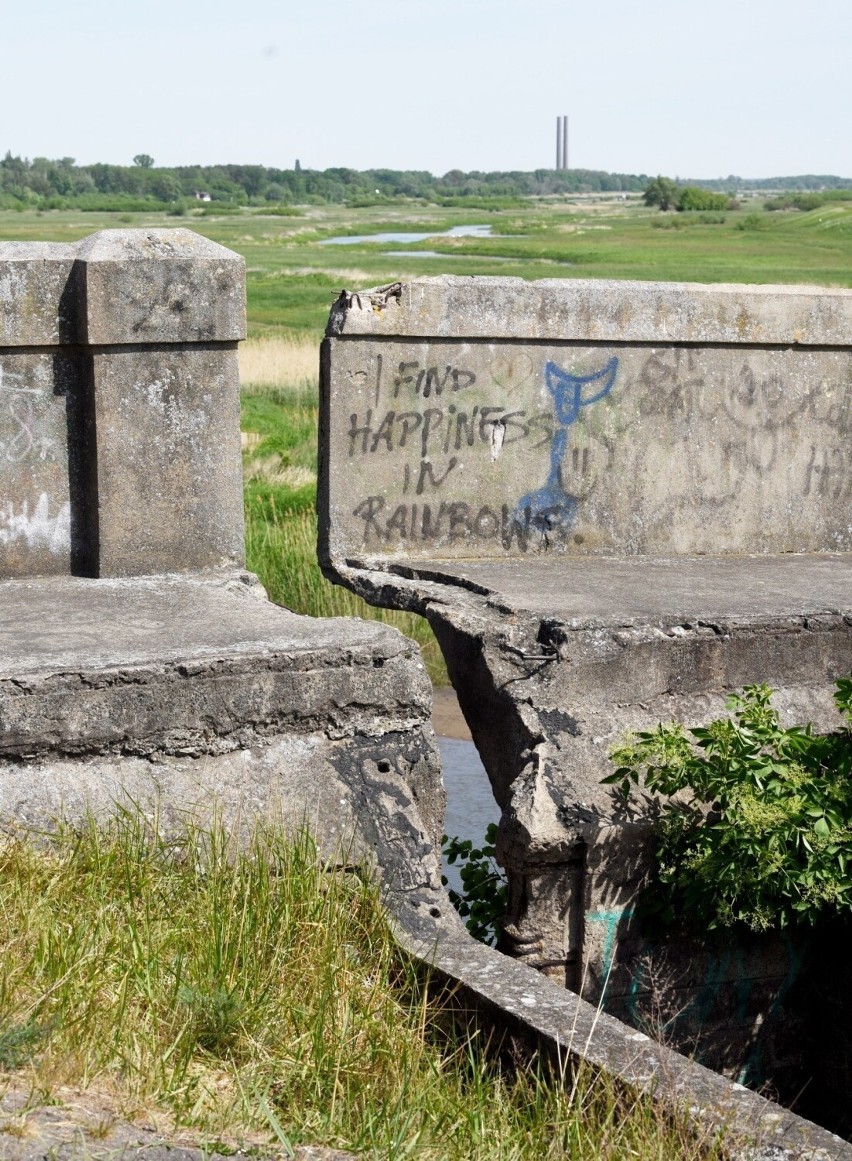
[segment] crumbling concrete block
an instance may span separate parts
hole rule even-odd
[[[395,631],[373,622],[309,619],[275,606],[242,567],[244,554],[237,343],[245,334],[244,262],[239,256],[184,229],[103,231],[73,246],[0,243],[0,828],[46,827],[133,806],[167,827],[188,816],[205,823],[216,817],[232,828],[271,818],[313,829],[323,855],[387,866],[389,855],[374,818],[378,803],[425,856],[393,871],[398,884],[439,883],[435,849],[440,843],[444,795],[430,718],[431,690],[418,649]]]
[[[440,767],[429,722],[431,689],[418,649],[393,629],[356,619],[322,620],[299,616],[272,604],[248,574],[209,574],[103,580],[56,578],[5,581],[0,587],[5,626],[0,645],[0,824],[47,829],[62,819],[77,825],[89,814],[103,819],[119,807],[139,809],[168,829],[189,816],[205,825],[218,819],[230,829],[276,818],[293,831],[306,824],[316,836],[323,856],[384,865],[368,800],[381,793],[426,853],[439,846],[444,804]],[[406,872],[415,882],[424,869],[415,861]]]

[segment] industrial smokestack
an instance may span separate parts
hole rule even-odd
[[[557,115],[556,132],[556,170],[560,170],[562,167],[562,118]]]
[[[566,114],[562,119],[562,147],[561,151],[562,163],[561,169],[568,170],[568,117]]]

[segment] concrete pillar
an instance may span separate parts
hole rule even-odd
[[[244,263],[239,256],[185,229],[103,231],[74,246],[0,244],[0,434],[0,577],[63,573],[107,577],[190,570],[242,564],[243,542],[237,341],[245,336]]]

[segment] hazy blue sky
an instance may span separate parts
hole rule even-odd
[[[0,106],[0,152],[128,163],[136,152],[151,153],[158,164],[239,162],[319,168],[334,166],[428,169],[530,169],[554,165],[555,116],[570,114],[570,163],[580,167],[698,177],[828,173],[852,176],[852,0],[585,0],[337,0],[143,0],[0,0],[3,97]]]

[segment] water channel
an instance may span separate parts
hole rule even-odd
[[[437,740],[441,756],[444,783],[447,793],[447,805],[444,827],[445,834],[471,840],[476,846],[482,842],[488,824],[499,821],[500,811],[494,799],[487,775],[451,691],[438,689],[435,694],[436,711],[433,720],[438,735]],[[462,890],[458,866],[443,865],[450,887],[458,891]]]
[[[487,224],[456,225],[450,229],[416,233],[408,232],[386,232],[366,235],[338,236],[322,240],[321,245],[345,245],[377,242],[384,243],[411,244],[438,237],[475,237],[486,238],[492,236],[492,227]]]

